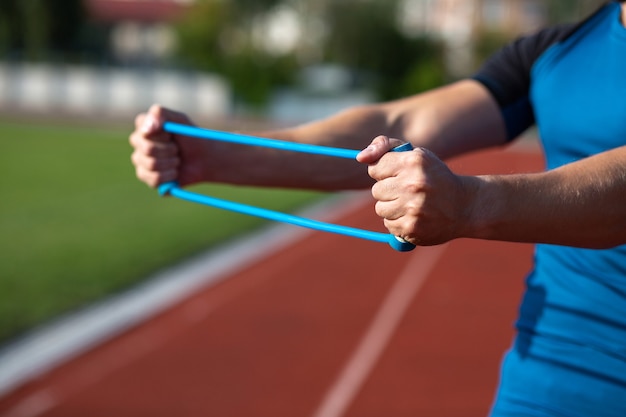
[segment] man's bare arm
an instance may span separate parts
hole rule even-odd
[[[372,145],[382,157],[369,166],[369,174],[378,181],[371,190],[377,200],[376,213],[381,216],[390,232],[415,244],[432,245],[463,237],[505,241],[547,243],[581,247],[602,248],[626,244],[626,147],[622,147],[580,160],[547,172],[527,174],[470,176],[456,176],[438,157],[424,148],[405,153],[385,153],[392,145],[386,137],[379,137]]]
[[[375,136],[384,135],[412,142],[416,146],[427,147],[444,159],[468,151],[505,143],[505,131],[500,112],[495,102],[484,87],[475,81],[465,80],[428,92],[392,102],[355,107],[325,119],[291,128],[268,132],[250,132],[273,138],[298,142],[362,150]],[[238,184],[321,189],[325,190],[363,188],[373,185],[364,166],[353,161],[283,152],[269,149],[201,142],[197,139],[178,137],[166,134],[160,129],[165,120],[183,120],[185,116],[154,106],[147,115],[140,115],[136,121],[136,128],[129,139],[135,150],[132,158],[137,170],[138,177],[151,186],[174,179],[186,184],[204,181],[212,181]]]
[[[621,147],[567,165],[544,173],[478,177],[475,181],[477,185],[472,216],[471,237],[501,240],[558,244],[572,246],[598,248],[610,247],[626,243],[626,147]]]

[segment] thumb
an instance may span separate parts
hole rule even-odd
[[[170,141],[172,136],[169,134],[163,131],[164,122],[171,121],[184,124],[193,124],[187,115],[155,104],[151,106],[147,113],[143,116],[143,120],[141,120],[140,129],[145,136],[157,141]]]
[[[390,138],[383,135],[379,135],[371,142],[369,146],[364,149],[358,154],[356,158],[358,162],[366,164],[372,164],[376,162],[385,154],[395,147],[399,146],[403,143],[401,140]]]
[[[158,132],[161,128],[162,122],[151,108],[144,116],[140,128],[141,132],[145,135],[148,136],[152,135]]]

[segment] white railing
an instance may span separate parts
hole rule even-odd
[[[153,103],[159,103],[165,106],[183,111],[193,116],[210,117],[222,117],[228,115],[232,109],[229,86],[220,78],[210,74],[163,70],[113,69],[104,69],[82,66],[65,66],[46,64],[0,64],[0,108],[29,112],[61,112],[78,115],[91,115],[104,114],[112,116],[125,116],[144,110]]]

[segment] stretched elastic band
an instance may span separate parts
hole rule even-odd
[[[260,137],[207,129],[170,122],[164,122],[164,130],[169,132],[188,136],[192,136],[204,139],[226,142],[277,149],[295,152],[322,155],[347,159],[355,159],[359,152],[355,150],[314,145],[291,142]]]
[[[328,223],[262,208],[190,192],[183,189],[175,182],[168,182],[159,186],[159,194],[164,195],[170,195],[183,200],[266,219],[295,225],[316,230],[349,236],[388,244],[397,251],[410,251],[416,246],[393,235]],[[252,146],[258,146],[303,153],[323,155],[354,160],[360,151],[346,149],[296,143],[259,137],[212,130],[174,123],[166,122],[163,129],[168,132],[211,140],[215,140]],[[409,142],[391,150],[395,152],[408,151],[413,149]]]

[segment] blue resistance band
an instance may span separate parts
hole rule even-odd
[[[159,194],[168,195],[184,200],[217,208],[262,218],[269,220],[291,224],[306,228],[389,244],[393,249],[403,252],[410,251],[416,247],[412,244],[391,234],[377,232],[328,223],[284,213],[208,196],[184,190],[175,182],[168,182],[159,186]],[[359,152],[354,150],[328,147],[290,142],[220,131],[212,130],[170,122],[165,122],[164,130],[171,133],[207,139],[253,146],[265,147],[295,152],[322,155],[347,159],[355,159]],[[395,152],[409,151],[413,148],[409,142],[392,149]]]

